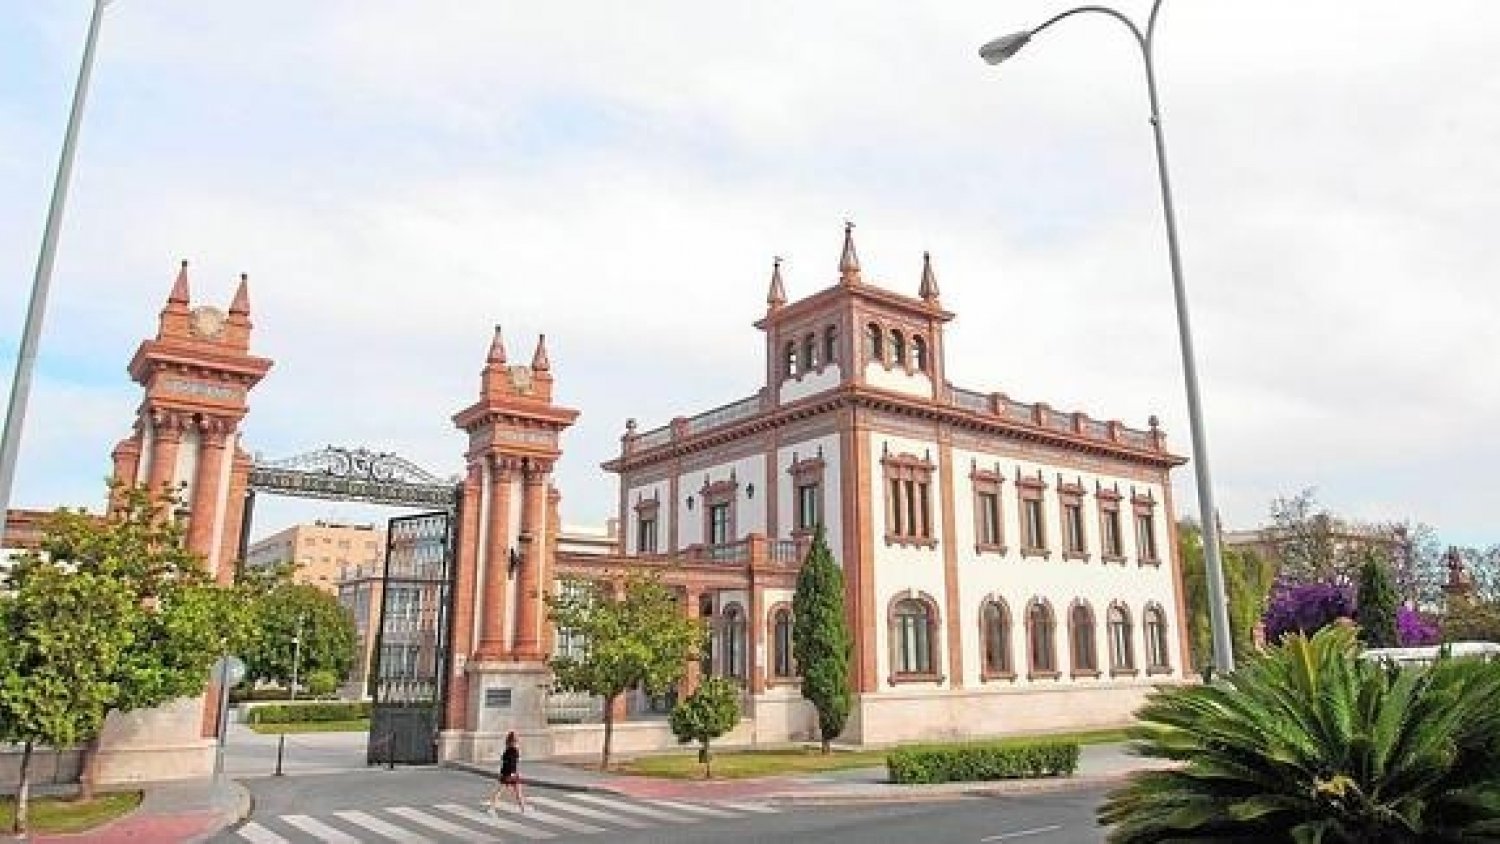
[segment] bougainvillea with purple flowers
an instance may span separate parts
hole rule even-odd
[[[1404,647],[1428,646],[1438,644],[1441,640],[1441,633],[1437,624],[1426,618],[1416,610],[1404,606],[1397,609],[1397,627],[1399,643]]]
[[[1307,584],[1278,586],[1273,592],[1264,620],[1267,641],[1278,644],[1285,634],[1300,631],[1309,635],[1343,617],[1352,618],[1356,612],[1350,587],[1320,582]]]

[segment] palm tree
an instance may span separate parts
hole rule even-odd
[[[1132,730],[1137,754],[1183,762],[1181,768],[1141,773],[1110,795],[1097,814],[1102,824],[1114,825],[1108,840],[1122,843],[1206,841],[1391,844],[1399,842],[1500,841],[1500,698],[1500,664],[1443,657],[1427,668],[1394,668],[1358,658],[1353,630],[1328,627],[1309,638],[1296,634],[1212,685],[1159,689],[1138,714],[1143,724]]]

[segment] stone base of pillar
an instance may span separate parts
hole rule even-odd
[[[546,758],[552,754],[546,709],[547,694],[552,680],[551,670],[543,662],[489,662],[471,661],[465,667],[468,683],[468,729],[460,731],[445,731],[440,738],[440,758],[444,761],[464,761],[474,763],[498,762],[503,751],[506,733],[515,731],[520,739],[523,758]]]
[[[96,763],[97,783],[103,785],[212,777],[216,751],[216,739],[201,737],[204,697],[193,698],[184,698],[156,708],[125,713],[112,713],[105,722]]]

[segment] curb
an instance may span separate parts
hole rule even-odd
[[[529,775],[525,775],[522,780],[524,785],[536,786],[577,793],[591,793],[613,795],[622,795],[626,793],[609,785],[570,782]],[[498,780],[498,774],[492,767],[459,761],[443,762],[441,767],[456,769],[492,780]]]
[[[235,792],[234,806],[220,813],[220,820],[212,827],[191,840],[195,843],[209,841],[227,830],[235,828],[249,818],[253,811],[253,797],[247,788],[238,780],[229,780]]]
[[[1016,780],[984,784],[966,783],[920,791],[899,791],[904,788],[923,788],[919,786],[900,786],[893,784],[880,784],[877,790],[855,791],[820,791],[784,792],[768,795],[765,799],[772,804],[788,806],[803,805],[853,805],[873,803],[904,803],[945,802],[976,798],[1073,791],[1120,783],[1129,778],[1134,772],[1078,777]]]

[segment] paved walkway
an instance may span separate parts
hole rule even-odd
[[[18,840],[4,835],[0,840],[78,844],[164,844],[202,841],[246,816],[250,810],[250,797],[245,788],[230,778],[213,779],[143,785],[144,795],[141,805],[136,811],[109,824],[84,833],[61,835],[36,835]]]

